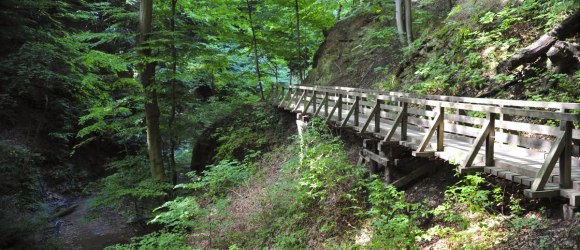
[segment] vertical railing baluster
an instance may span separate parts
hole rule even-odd
[[[565,132],[564,134],[565,138],[563,138],[564,148],[559,158],[560,183],[560,188],[571,188],[572,186],[571,172],[572,148],[572,134],[573,124],[571,121],[567,121],[561,120],[560,123],[560,130]],[[568,110],[564,109],[560,109],[562,113],[566,113]]]
[[[435,121],[439,123],[439,125],[437,129],[437,151],[443,151],[444,149],[444,113],[445,111],[443,107],[439,106],[438,109],[440,114],[439,119],[441,120],[437,121]]]
[[[485,165],[488,166],[495,166],[494,154],[495,132],[495,124],[496,114],[494,113],[487,113],[487,118],[489,121],[489,126],[490,128],[489,133],[486,138],[485,145]]]
[[[338,121],[341,122],[342,120],[342,109],[343,101],[342,103],[343,98],[343,94],[341,93],[339,93],[339,97],[338,102],[336,105],[338,105]]]
[[[408,118],[407,112],[408,108],[408,104],[407,102],[403,102],[402,105],[402,111],[403,113],[401,122],[400,126],[401,130],[400,141],[407,141],[407,127],[408,121],[407,116]]]
[[[355,96],[355,102],[353,103],[354,107],[354,126],[359,126],[359,116],[360,100],[360,96],[356,95],[358,96]]]

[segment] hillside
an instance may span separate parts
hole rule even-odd
[[[361,159],[363,139],[373,136],[300,114],[307,123],[272,100],[282,84],[341,86],[413,93],[580,103],[580,6],[577,0],[375,0],[369,1],[321,0],[200,0],[196,1],[14,0],[0,1],[0,136],[0,249],[435,249],[580,249],[580,214],[565,198],[529,199],[522,194],[523,186],[483,173],[456,175],[454,160],[414,157],[409,149],[396,143],[390,146],[394,165],[385,179]],[[428,122],[433,111],[421,100],[394,102],[369,95],[358,104],[386,104],[387,117],[408,104],[415,114],[398,116]],[[532,119],[511,113],[511,123],[549,130],[552,135],[561,133],[559,119],[579,117],[574,109],[567,114],[551,114]],[[461,116],[453,125],[479,131],[484,122],[463,126],[465,121],[482,121],[489,109],[474,109]],[[409,175],[419,169],[421,177],[396,187],[385,181]],[[480,138],[495,139],[490,124]],[[526,137],[518,131],[501,126],[517,139]],[[543,110],[525,108],[516,111],[548,114]],[[351,107],[357,120],[367,114]],[[375,118],[376,129],[389,121]],[[559,138],[571,138],[574,132],[565,131]]]
[[[578,103],[580,94],[578,90],[578,71],[563,73],[555,72],[550,60],[545,57],[507,72],[499,73],[499,66],[523,48],[531,44],[543,34],[555,27],[580,7],[575,1],[524,1],[520,3],[506,2],[498,5],[496,1],[457,1],[453,8],[449,9],[448,1],[435,1],[431,4],[414,3],[414,34],[418,37],[410,47],[398,41],[393,19],[375,11],[376,7],[370,7],[359,14],[340,21],[331,29],[314,57],[313,68],[303,84],[314,85],[330,85],[372,88],[381,90],[464,96],[490,97],[525,100],[548,100]],[[580,35],[576,33],[565,40],[578,45]],[[430,6],[441,6],[439,10],[430,10]]]

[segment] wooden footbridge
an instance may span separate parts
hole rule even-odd
[[[457,170],[463,173],[482,171],[530,187],[524,190],[526,196],[533,198],[562,196],[568,198],[570,206],[580,206],[580,162],[578,156],[578,145],[580,145],[580,129],[573,128],[580,122],[580,103],[541,102],[428,95],[424,95],[330,86],[280,86],[274,90],[273,101],[280,107],[299,114],[322,118],[340,127],[353,128],[356,132],[374,137],[380,140],[374,149],[366,148],[362,153],[366,158],[384,166],[392,160],[389,156],[389,147],[393,145],[402,145],[411,149],[415,157],[437,157],[458,165]]]

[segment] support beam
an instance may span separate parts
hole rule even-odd
[[[298,109],[306,94],[306,90],[304,90],[302,94],[298,100],[293,110],[291,111],[294,112],[298,111]]]
[[[376,103],[368,117],[368,118],[365,123],[361,129],[360,133],[364,133],[367,129],[373,119],[375,120],[375,132],[378,132],[376,131],[377,127],[377,123],[379,123],[378,127],[379,127],[380,130],[380,118],[379,120],[380,114],[380,103],[378,100],[377,103]]]
[[[353,114],[354,112],[355,114],[355,124],[353,125],[357,126],[358,120],[358,109],[360,97],[356,96],[355,101],[351,107],[344,120],[342,121],[341,126],[343,127],[347,125],[348,121]],[[340,112],[339,113],[340,115]]]
[[[320,106],[318,108],[313,115],[314,117],[318,116],[318,115],[324,105],[326,107],[325,116],[329,115],[328,114],[328,92],[325,92],[325,94]]]
[[[543,164],[539,171],[538,171],[534,180],[531,187],[531,191],[535,192],[543,190],[546,184],[559,157],[565,148],[564,143],[566,137],[571,136],[566,131],[562,131],[554,143]]]
[[[393,125],[383,140],[384,142],[391,141],[392,138],[398,126],[401,126],[401,141],[406,141],[407,137],[406,133],[407,129],[407,125],[406,118],[407,116],[408,104],[404,102],[401,110],[398,114],[393,123]]]
[[[341,108],[342,104],[342,94],[340,94],[338,99],[331,111],[329,115],[327,116],[326,121],[326,122],[330,122],[332,119],[334,112],[338,110],[338,120],[340,123],[341,112],[342,112]]]
[[[484,142],[486,143],[486,166],[490,167],[495,165],[493,158],[493,149],[494,137],[492,137],[492,133],[495,127],[495,113],[488,113],[488,119],[483,126],[479,135],[475,140],[473,145],[462,164],[462,168],[470,168],[480,149]]]
[[[444,112],[444,108],[442,107],[438,107],[439,111],[436,116],[435,116],[433,125],[432,125],[423,139],[419,145],[417,152],[424,152],[430,140],[436,131],[438,135],[437,140],[437,146],[436,150],[439,151],[443,151],[443,133],[444,129],[443,124]]]
[[[317,92],[315,91],[313,91],[311,98],[304,107],[303,109],[303,113],[308,113],[308,110],[311,105],[313,105],[313,112],[315,112],[316,102],[316,96]]]

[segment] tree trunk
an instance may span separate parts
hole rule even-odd
[[[336,21],[340,21],[341,17],[342,7],[342,3],[339,3],[337,11],[337,14]]]
[[[257,41],[255,31],[253,24],[252,13],[252,7],[249,0],[246,0],[247,5],[248,9],[249,20],[251,28],[253,43],[254,54],[255,60],[255,64],[258,81],[259,88],[262,102],[265,98],[264,97],[263,85],[262,87],[261,76],[260,71],[258,54],[257,47]]]
[[[303,79],[302,62],[301,42],[300,29],[300,23],[299,8],[299,4],[298,0],[295,0],[295,12],[296,20],[297,36],[297,40],[298,60],[298,68],[300,79],[300,83],[298,84],[301,84],[304,78]]]
[[[411,45],[413,41],[412,26],[412,11],[411,0],[405,0],[405,20],[406,28],[405,26],[407,41],[408,45]]]
[[[572,44],[567,42],[557,41],[546,53],[552,64],[552,68],[554,72],[559,73],[572,74],[576,71],[580,69],[580,45],[576,44]]]
[[[148,151],[150,163],[150,167],[152,178],[157,181],[162,181],[165,179],[163,165],[163,161],[161,152],[162,146],[161,135],[159,127],[159,120],[160,114],[157,97],[156,89],[154,85],[155,71],[156,64],[153,62],[148,62],[139,66],[140,70],[140,81],[144,89],[145,95],[145,104],[146,126]],[[151,30],[153,4],[153,0],[142,0],[140,6],[139,30],[138,45],[143,46],[148,41]],[[139,52],[143,58],[151,57],[151,50],[148,48],[139,48]]]
[[[169,161],[170,169],[172,177],[172,184],[175,185],[177,184],[177,178],[175,156],[175,150],[177,142],[177,137],[173,127],[176,115],[176,87],[177,81],[176,77],[177,63],[177,51],[175,43],[176,43],[175,35],[176,29],[175,20],[176,22],[176,10],[177,0],[172,0],[171,10],[172,12],[171,26],[172,34],[172,42],[171,46],[172,56],[172,75],[173,73],[171,84],[171,115],[170,115],[168,127],[170,135],[170,157]]]
[[[403,0],[395,0],[395,16],[396,24],[400,42],[403,46],[405,42],[404,36],[405,32],[405,31],[403,15]]]
[[[522,49],[508,60],[500,63],[497,69],[498,72],[505,73],[516,68],[521,65],[537,61],[539,57],[544,57],[553,45],[559,40],[563,40],[580,32],[580,8],[576,12],[576,13],[567,18],[561,23],[530,45]]]

